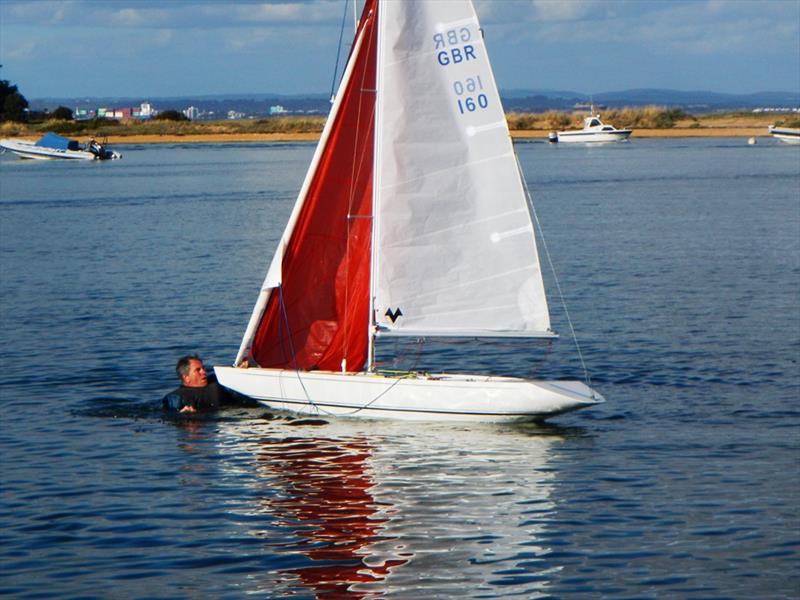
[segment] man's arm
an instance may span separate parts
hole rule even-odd
[[[182,413],[193,413],[197,411],[192,405],[184,403],[184,400],[181,395],[176,392],[171,392],[162,398],[162,405],[164,410],[167,411]]]

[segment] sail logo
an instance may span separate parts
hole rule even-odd
[[[477,59],[474,46],[468,42],[472,39],[472,34],[469,28],[465,27],[459,28],[433,34],[434,50],[440,50],[437,54],[437,61],[442,66],[447,66],[453,64],[457,64]]]
[[[404,315],[399,307],[394,311],[390,308],[385,312],[385,316],[389,318],[390,321],[394,324],[399,317]]]

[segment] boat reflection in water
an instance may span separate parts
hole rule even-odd
[[[280,486],[277,495],[265,497],[264,504],[277,520],[276,525],[294,532],[300,541],[283,545],[284,550],[299,551],[314,562],[285,572],[292,573],[320,598],[348,597],[359,598],[368,595],[354,592],[353,585],[379,582],[385,579],[391,570],[407,563],[407,557],[381,559],[371,554],[369,546],[381,540],[381,531],[391,514],[391,507],[380,507],[371,493],[374,483],[367,463],[373,452],[365,438],[337,439],[291,437],[284,439],[263,441],[257,455],[258,467],[277,477],[272,483]]]
[[[254,460],[255,472],[250,475],[258,489],[257,506],[250,506],[248,521],[258,517],[258,529],[250,532],[262,538],[272,566],[260,585],[276,593],[301,594],[311,590],[317,598],[440,597],[481,594],[491,598],[513,593],[521,597],[544,592],[558,567],[550,563],[547,528],[556,508],[550,497],[556,472],[546,466],[547,454],[559,438],[491,427],[463,429],[421,423],[412,429],[386,423],[365,428],[342,420],[315,427],[292,427],[283,422],[250,424],[237,431],[228,431],[238,454],[244,447]]]

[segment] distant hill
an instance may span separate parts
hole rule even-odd
[[[767,91],[748,94],[730,94],[705,91],[681,91],[657,89],[635,89],[625,91],[597,94],[597,100],[606,104],[616,106],[623,104],[631,106],[656,104],[661,105],[717,109],[772,107],[800,107],[800,93],[796,93],[777,91]]]
[[[586,105],[591,101],[599,106],[614,107],[656,105],[682,108],[690,112],[710,112],[724,110],[751,110],[757,108],[800,108],[800,92],[768,91],[746,94],[731,94],[706,91],[684,91],[661,89],[638,89],[590,94],[578,91],[537,89],[500,90],[506,112],[541,112],[549,110],[571,110],[577,105]],[[270,115],[270,107],[281,106],[291,114],[326,114],[331,106],[327,94],[294,95],[262,94],[249,94],[209,95],[202,96],[133,98],[90,97],[82,98],[39,98],[30,100],[32,110],[53,110],[59,106],[93,108],[120,108],[137,106],[144,101],[150,102],[157,110],[183,110],[193,105],[209,118],[219,119],[226,118],[229,110],[253,118]]]
[[[768,91],[749,94],[731,94],[706,91],[682,91],[662,89],[637,89],[589,94],[583,92],[556,90],[516,90],[502,90],[503,103],[507,111],[544,110],[566,110],[578,105],[584,105],[593,102],[597,105],[613,107],[657,105],[682,108],[691,111],[709,111],[742,109],[751,110],[756,108],[773,107],[800,108],[800,92]]]

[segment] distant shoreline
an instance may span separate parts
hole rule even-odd
[[[110,144],[178,144],[276,142],[312,142],[318,140],[325,125],[326,117],[290,115],[256,120],[193,121],[161,119],[116,122],[98,118],[92,121],[61,121],[53,119],[35,123],[23,124],[8,122],[0,123],[0,137],[16,137],[22,139],[37,139],[45,132],[54,132],[83,142],[93,136]],[[775,115],[760,113],[718,113],[693,116],[678,109],[651,106],[635,108],[611,109],[604,113],[605,121],[618,127],[633,130],[633,138],[757,137],[769,135],[768,125],[789,125],[798,119],[790,115],[776,120]],[[546,139],[552,131],[580,130],[584,123],[584,113],[567,114],[551,111],[544,113],[506,113],[506,121],[514,139]]]
[[[219,133],[197,134],[153,134],[111,135],[103,138],[109,145],[124,144],[177,144],[283,142],[313,142],[319,140],[319,133],[314,132],[302,133],[240,133]],[[711,137],[771,137],[765,127],[708,127],[690,128],[650,129],[634,129],[631,139],[642,138],[688,138]],[[550,132],[542,130],[511,130],[512,139],[539,139],[546,140]],[[17,139],[35,140],[42,136],[24,135]],[[67,136],[82,140],[89,137],[84,135]]]
[[[319,134],[314,132],[307,133],[264,133],[198,134],[176,135],[172,134],[148,135],[108,136],[107,140],[108,144],[132,144],[227,143],[264,142],[311,142],[319,140]],[[632,138],[666,138],[729,137],[769,137],[768,129],[761,127],[718,127],[712,128],[634,129]],[[514,130],[510,132],[513,139],[547,139],[550,132],[542,130]]]

